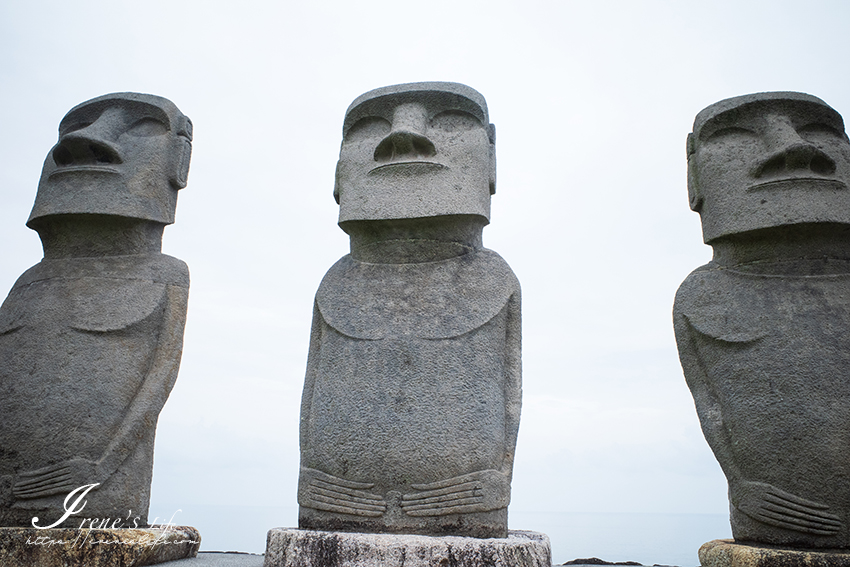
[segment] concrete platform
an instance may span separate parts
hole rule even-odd
[[[196,529],[188,526],[170,526],[165,529],[158,528],[120,529],[67,529],[63,528],[45,529],[17,527],[0,527],[0,566],[5,567],[65,567],[78,565],[88,567],[137,567],[153,565],[194,556],[200,545],[200,535]]]
[[[795,550],[769,546],[753,546],[735,543],[734,540],[713,540],[700,547],[699,556],[702,567],[850,567],[850,553],[843,550]]]
[[[508,538],[491,538],[485,539],[451,536],[436,537],[417,535],[333,532],[305,530],[290,528],[274,528],[268,534],[264,567],[551,567],[551,551],[548,536],[539,533],[524,531],[509,531]]]

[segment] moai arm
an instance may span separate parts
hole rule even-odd
[[[504,508],[510,503],[510,486],[514,456],[519,426],[521,403],[521,298],[519,290],[510,297],[507,306],[505,356],[505,439],[506,453],[500,469],[478,471],[432,483],[411,485],[418,492],[404,495],[401,504],[402,509],[410,516],[436,516],[454,514],[482,512]]]
[[[188,287],[167,285],[165,295],[165,306],[161,330],[156,350],[149,371],[126,414],[118,430],[99,459],[95,461],[83,458],[74,458],[64,462],[19,474],[13,489],[14,497],[21,499],[37,498],[54,494],[63,494],[83,485],[94,483],[104,483],[135,449],[145,430],[155,427],[158,417],[176,381],[182,352],[183,335],[188,299]]]
[[[353,515],[377,517],[383,515],[387,505],[381,496],[366,491],[374,486],[374,483],[362,483],[339,478],[316,469],[305,467],[302,462],[299,478],[298,501],[300,506],[309,508]],[[300,433],[302,459],[309,440],[308,429],[311,416],[311,407],[318,363],[320,355],[323,327],[324,323],[318,307],[315,303],[304,390],[302,395]]]
[[[711,341],[719,340],[704,335],[694,328],[686,316],[674,309],[674,326],[680,357],[687,383],[692,393],[704,435],[728,480],[730,503],[743,513],[757,521],[781,528],[818,535],[833,535],[839,532],[842,525],[838,516],[828,513],[828,506],[793,495],[770,484],[745,479],[736,464],[728,431],[724,424],[721,405],[701,363],[696,342],[702,338]]]

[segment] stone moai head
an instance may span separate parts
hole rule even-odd
[[[804,93],[788,92],[766,92],[734,97],[711,105],[699,113],[687,141],[688,165],[688,190],[691,209],[700,213],[705,243],[755,230],[812,223],[850,223],[850,146],[841,116],[819,98]]]
[[[35,229],[47,219],[59,215],[97,214],[150,221],[164,225],[173,223],[178,190],[186,186],[191,153],[192,123],[170,100],[154,95],[134,93],[115,93],[94,98],[71,109],[60,123],[58,143],[50,150],[45,161],[34,206],[26,226]]]
[[[495,193],[495,126],[489,123],[486,102],[480,93],[462,84],[447,82],[422,82],[389,86],[370,91],[357,98],[347,110],[343,128],[343,137],[337,169],[334,196],[340,206],[339,225],[346,230],[346,222],[413,219],[451,215],[473,215],[482,219],[483,224],[489,222],[491,194]]]

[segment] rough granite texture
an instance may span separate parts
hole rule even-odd
[[[164,225],[173,221],[177,190],[186,185],[192,124],[170,101],[151,95],[120,93],[93,99],[72,109],[60,123],[58,144],[47,155],[37,198],[27,226],[40,233],[45,259],[20,276],[0,309],[0,417],[0,526],[53,527],[67,509],[75,511],[60,527],[79,526],[83,518],[120,519],[119,527],[145,526],[147,522],[156,420],[177,378],[188,298],[189,274],[184,262],[160,253]],[[65,506],[65,498],[73,489],[96,484],[89,492],[81,491]]]
[[[850,145],[840,115],[818,99],[801,93],[761,93],[722,101],[699,113],[689,140],[689,191],[692,208],[701,214],[705,240],[715,250],[712,262],[695,270],[678,289],[673,314],[680,359],[705,435],[728,480],[732,530],[735,540],[800,548],[850,548],[850,389],[846,388],[850,364]]]
[[[735,543],[733,540],[713,540],[702,545],[699,551],[700,562],[702,567],[850,567],[850,553],[842,552],[796,550],[767,547],[758,547]]]
[[[0,564],[4,567],[131,567],[151,565],[196,556],[200,545],[200,535],[195,528],[183,526],[171,526],[166,529],[149,528],[143,529],[70,529],[0,528]]]
[[[526,531],[510,531],[507,538],[484,539],[452,536],[436,537],[412,535],[343,533],[277,528],[269,531],[264,567],[551,567],[551,553],[549,540],[545,535]]]
[[[495,187],[495,140],[483,96],[468,87],[452,83],[416,83],[376,89],[358,98],[346,113],[335,192],[340,206],[340,225],[351,237],[351,252],[330,269],[317,291],[301,414],[301,471],[299,485],[299,527],[308,529],[497,537],[507,536],[507,508],[521,402],[520,285],[505,260],[482,246],[481,232],[489,220],[489,199]]]

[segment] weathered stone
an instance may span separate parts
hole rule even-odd
[[[28,226],[38,232],[44,248],[44,259],[21,276],[0,309],[0,494],[0,526],[52,526],[69,507],[75,511],[67,525],[76,525],[80,517],[128,519],[122,526],[147,524],[156,420],[178,376],[190,276],[184,262],[160,253],[164,225],[173,222],[177,191],[186,184],[190,156],[191,122],[168,100],[151,95],[119,93],[93,99],[72,109],[61,122],[58,144],[49,152]],[[76,506],[64,497],[83,485],[95,485]]]
[[[520,323],[520,286],[502,257],[482,247],[482,229],[489,221],[489,197],[495,189],[495,133],[482,95],[456,83],[416,83],[376,89],[356,99],[346,113],[335,191],[340,207],[339,225],[351,238],[351,252],[330,269],[317,292],[301,414],[301,471],[299,485],[299,527],[308,529],[497,537],[507,536],[507,509],[521,401]]]
[[[702,545],[699,551],[700,562],[702,567],[850,567],[850,553],[837,551],[831,552],[827,551],[795,550],[764,546],[753,546],[737,543],[732,540],[713,540]]]
[[[269,531],[264,567],[524,567],[551,567],[550,543],[546,535],[525,531],[510,531],[507,538],[485,539],[449,536],[437,537],[413,535],[348,533],[277,528]]]
[[[724,100],[700,112],[688,140],[690,205],[701,215],[705,242],[715,249],[712,262],[694,271],[679,288],[674,307],[674,321],[680,358],[705,435],[728,480],[733,535],[736,541],[804,548],[850,548],[850,393],[846,379],[850,369],[850,146],[841,116],[818,98],[799,93],[762,93]]]
[[[197,556],[201,536],[195,528],[183,526],[169,526],[165,528],[121,529],[72,529],[0,528],[0,564],[4,567],[65,567],[74,566],[97,567],[133,567],[150,565]]]

